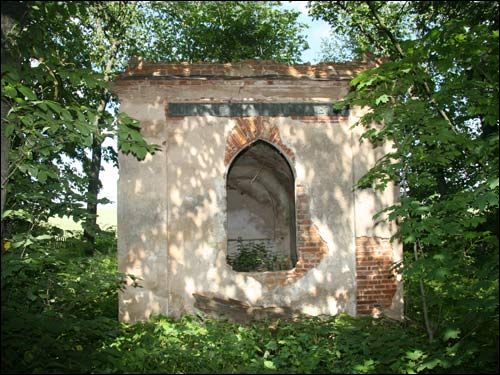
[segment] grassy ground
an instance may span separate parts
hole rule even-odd
[[[68,241],[61,244],[50,242],[27,249],[21,259],[19,252],[10,251],[2,255],[2,308],[1,373],[338,373],[495,372],[495,353],[490,345],[482,348],[483,357],[467,354],[467,347],[460,346],[460,341],[440,339],[430,346],[421,328],[383,319],[355,318],[344,315],[327,319],[305,318],[293,323],[271,321],[242,325],[207,318],[203,316],[186,316],[179,320],[160,316],[143,323],[128,325],[117,321],[117,306],[119,289],[123,284],[123,275],[117,274],[116,253],[116,241],[113,233],[101,233],[98,242],[100,250],[92,257],[85,257],[80,240]]]

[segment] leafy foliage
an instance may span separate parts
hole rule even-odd
[[[106,199],[97,200],[98,184],[98,174],[93,173],[94,158],[89,160],[88,153],[99,148],[105,138],[118,135],[122,152],[131,153],[140,159],[159,149],[156,145],[150,145],[141,137],[138,123],[124,114],[115,117],[107,104],[114,100],[109,91],[109,82],[119,64],[111,64],[117,53],[115,47],[109,48],[106,55],[97,48],[118,35],[117,24],[130,19],[133,8],[115,4],[96,4],[53,2],[33,2],[25,5],[25,13],[20,23],[6,38],[10,56],[9,64],[2,62],[2,101],[10,106],[8,113],[2,113],[2,137],[9,138],[10,148],[7,178],[2,181],[2,188],[8,190],[6,206],[11,210],[2,217],[4,235],[11,237],[24,231],[28,237],[33,226],[45,221],[50,217],[67,215],[77,220],[92,221],[95,216],[84,208],[85,204],[107,203]],[[111,146],[102,151],[103,160],[116,161],[116,153]],[[129,47],[130,36],[124,35],[119,41]],[[104,21],[107,34],[102,35]]]
[[[331,27],[332,38],[326,40],[322,50],[325,59],[331,61],[344,61],[343,56],[348,55],[358,59],[368,53],[376,57],[385,56],[388,50],[393,50],[392,41],[382,35],[378,26],[373,17],[372,9],[368,1],[310,1],[309,14],[317,19],[321,19],[329,23]],[[375,7],[380,15],[384,19],[386,28],[398,39],[409,39],[415,31],[413,23],[413,15],[406,10],[409,6],[408,2],[393,2],[373,1],[372,7]],[[337,44],[340,36],[343,45]],[[328,49],[336,46],[338,50]]]
[[[279,321],[260,321],[244,325],[209,319],[202,316],[186,316],[179,320],[160,316],[132,325],[120,323],[116,320],[118,309],[118,294],[126,276],[116,273],[116,253],[110,249],[105,253],[98,251],[93,258],[85,256],[84,243],[77,237],[70,237],[64,241],[39,243],[29,246],[21,258],[19,250],[11,249],[2,256],[1,286],[2,290],[2,373],[62,373],[340,373],[368,373],[467,372],[478,371],[482,373],[495,371],[495,351],[490,340],[477,341],[483,351],[481,356],[468,355],[468,347],[462,348],[461,331],[448,330],[440,341],[430,345],[423,334],[415,327],[384,319],[354,318],[344,315],[336,317],[305,317],[293,322]],[[114,235],[110,232],[107,238],[97,241],[110,243]]]
[[[195,62],[199,61],[214,62],[228,62],[249,59],[260,59],[291,63],[299,61],[302,50],[309,48],[303,34],[305,26],[297,22],[299,12],[278,7],[281,2],[271,1],[249,1],[241,2],[197,1],[167,2],[155,1],[144,5],[146,14],[154,15],[145,22],[154,35],[149,41],[145,57],[154,60]]]
[[[261,270],[267,270],[268,266],[268,256],[267,251],[265,245],[259,243],[255,243],[251,242],[245,245],[243,243],[239,238],[237,245],[237,254],[235,258],[231,260],[229,259],[229,263],[235,271],[241,272],[245,272]]]
[[[361,58],[361,56],[358,56],[355,51],[356,47],[353,43],[345,34],[341,34],[338,32],[330,31],[330,35],[326,38],[322,38],[321,42],[321,46],[320,61],[327,62],[341,63],[348,62]]]
[[[267,248],[265,244],[261,242],[249,241],[245,245],[240,237],[237,242],[237,249],[236,256],[227,258],[228,264],[230,264],[233,269],[238,272],[265,271],[275,271],[279,270],[290,269],[290,260],[282,255],[275,254]]]
[[[498,340],[498,336],[486,333],[498,324],[498,131],[499,127],[498,104],[498,2],[360,2],[350,3],[339,1],[330,3],[314,2],[311,9],[313,14],[333,23],[338,30],[346,31],[359,51],[371,52],[385,58],[352,80],[352,89],[344,104],[368,108],[358,124],[366,128],[362,138],[378,146],[383,140],[393,143],[393,150],[379,161],[358,183],[358,187],[384,189],[389,182],[399,183],[402,193],[401,201],[378,215],[397,222],[399,230],[395,237],[403,242],[405,247],[405,279],[407,315],[425,324],[429,338],[459,338],[464,358],[483,355],[481,348],[485,340]]]

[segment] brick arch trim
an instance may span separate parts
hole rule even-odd
[[[297,262],[292,270],[285,271],[251,272],[245,274],[261,282],[269,291],[295,282],[304,276],[306,272],[316,267],[328,253],[328,247],[326,243],[321,237],[317,227],[311,222],[310,201],[305,186],[296,184],[295,188],[296,196],[295,208],[296,212]],[[236,118],[236,124],[231,131],[226,140],[224,163],[229,168],[236,156],[250,145],[259,140],[265,141],[276,147],[286,158],[295,176],[294,164],[295,156],[292,150],[283,143],[277,126],[271,124],[267,117],[252,117]]]
[[[280,153],[280,155],[287,163],[291,171],[292,175],[295,181],[296,176],[296,172],[293,163],[294,159],[290,160],[290,154],[284,154],[281,149],[282,146],[277,145],[269,140],[262,137],[258,137],[251,141],[250,141],[239,148],[237,152],[232,155],[230,159],[226,165],[227,166],[225,176],[228,178],[229,170],[239,155],[242,154],[251,147],[251,146],[260,141],[260,142],[264,143],[273,148]],[[226,149],[226,155],[227,153],[227,147]]]
[[[287,159],[295,175],[293,163],[295,161],[295,157],[291,149],[283,143],[280,136],[278,127],[275,125],[271,125],[268,119],[264,117],[259,116],[257,117],[253,117],[237,118],[235,127],[231,131],[226,141],[226,145],[224,162],[226,166],[230,165],[237,155],[251,144],[259,140],[265,141],[276,147]]]

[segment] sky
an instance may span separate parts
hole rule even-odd
[[[298,18],[298,22],[304,23],[310,27],[306,32],[307,40],[310,48],[302,53],[302,59],[304,63],[310,62],[311,64],[319,62],[320,58],[321,39],[329,36],[330,27],[326,22],[319,20],[313,20],[307,13],[307,1],[287,1],[283,3],[284,7],[295,9],[301,12],[301,14]]]
[[[305,33],[310,48],[302,53],[302,60],[304,63],[309,62],[313,64],[318,62],[320,58],[321,39],[328,37],[330,28],[326,22],[318,20],[313,20],[307,13],[306,5],[308,1],[283,1],[283,7],[295,9],[302,13],[298,18],[299,22],[304,23],[310,27]],[[105,207],[116,207],[117,193],[118,169],[113,167],[111,163],[103,162],[104,169],[100,174],[102,184],[102,188],[98,198],[107,198],[113,202]],[[104,146],[112,145],[116,150],[116,140],[108,139],[104,142]]]

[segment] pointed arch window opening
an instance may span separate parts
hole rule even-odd
[[[282,153],[273,145],[265,141],[257,140],[238,153],[229,166],[226,183],[227,201],[227,226],[228,240],[227,261],[235,271],[243,272],[288,270],[294,268],[297,261],[296,238],[295,179],[293,171],[289,163]]]

